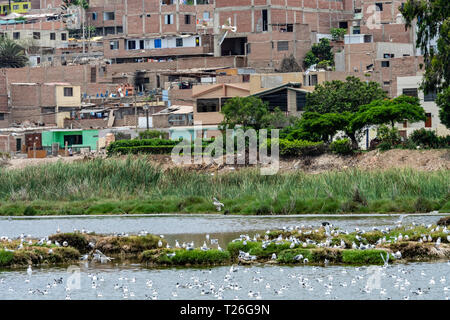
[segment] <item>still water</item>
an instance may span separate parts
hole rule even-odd
[[[321,267],[304,265],[300,266],[281,266],[265,265],[246,267],[239,266],[237,271],[230,271],[230,266],[209,269],[179,268],[148,269],[140,265],[82,263],[74,267],[71,274],[65,268],[34,268],[30,277],[24,269],[0,270],[0,299],[286,299],[447,299],[450,295],[450,261],[431,263],[418,263],[390,266],[386,268],[335,266]],[[367,230],[376,227],[394,226],[399,215],[366,216],[278,216],[264,217],[205,215],[148,215],[144,216],[91,216],[69,217],[42,217],[36,218],[20,217],[0,217],[0,236],[17,237],[22,233],[37,238],[54,234],[58,228],[63,232],[70,232],[76,229],[105,234],[122,233],[135,234],[142,230],[164,236],[173,245],[175,239],[181,242],[194,240],[196,246],[201,246],[207,233],[213,239],[218,239],[222,247],[241,234],[254,234],[285,226],[305,225],[320,226],[322,221],[327,221],[340,228],[351,231],[356,227]],[[435,223],[442,216],[434,215],[410,215],[403,218],[403,223]]]
[[[293,267],[267,266],[236,267],[238,271],[230,272],[230,267],[218,267],[210,269],[146,269],[139,266],[103,265],[80,265],[80,272],[69,273],[63,268],[35,269],[30,277],[25,270],[4,272],[0,272],[0,299],[168,299],[343,299],[448,299],[450,295],[450,262],[439,263],[419,263],[381,267],[356,267],[334,266],[325,267],[299,266]]]

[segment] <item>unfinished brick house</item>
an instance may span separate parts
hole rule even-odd
[[[330,27],[336,27],[353,18],[353,0],[304,0],[300,1],[284,0],[191,0],[186,1],[166,0],[93,0],[90,4],[87,16],[88,23],[97,28],[97,34],[106,36],[104,43],[104,56],[116,63],[174,59],[178,57],[244,55],[248,55],[248,66],[273,69],[277,67],[284,56],[292,54],[300,61],[320,34],[329,34]],[[231,30],[225,35],[224,25],[236,26],[235,30]]]

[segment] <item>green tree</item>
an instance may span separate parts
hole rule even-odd
[[[310,67],[311,65],[316,64],[322,61],[330,61],[330,65],[334,65],[334,56],[330,42],[328,38],[321,38],[318,44],[313,44],[311,49],[306,55],[304,60],[304,64],[306,68]]]
[[[437,104],[440,108],[439,114],[441,122],[448,128],[450,128],[450,87],[446,87],[440,94],[438,94],[436,101]]]
[[[335,41],[342,40],[347,31],[347,29],[343,28],[332,28],[331,27],[330,32],[332,36],[333,41]]]
[[[419,98],[402,95],[393,99],[377,100],[373,101],[369,104],[361,107],[359,112],[355,114],[350,123],[350,125],[354,131],[358,130],[368,125],[377,125],[390,124],[393,129],[396,123],[406,120],[412,122],[425,121],[426,117],[424,109],[420,105]]]
[[[433,0],[429,1],[419,0],[408,0],[403,7],[399,8],[406,21],[407,27],[413,27],[413,22],[416,21],[418,30],[416,45],[423,51],[425,68],[424,80],[422,84],[422,88],[426,92],[437,90],[438,94],[437,103],[441,110],[440,115],[441,121],[450,129],[448,99],[445,101],[450,83],[450,4],[448,0]],[[429,46],[430,41],[437,37],[437,50]]]
[[[304,65],[307,69],[308,68],[312,65],[316,64],[320,61],[319,60],[314,54],[312,51],[308,51],[306,55],[305,56],[304,61]]]
[[[315,112],[305,112],[300,120],[299,125],[300,132],[307,133],[309,136],[314,137],[314,135],[319,135],[322,141],[328,142],[335,135],[337,131],[342,130],[348,125],[349,121],[348,115],[346,114],[330,113],[322,114]]]
[[[367,82],[363,82],[358,78],[352,76],[348,76],[345,81],[335,80],[328,82],[328,81],[321,85],[317,85],[314,91],[307,95],[307,102],[305,107],[305,111],[324,113],[341,113],[346,111],[351,112],[357,112],[362,105],[368,104],[374,100],[387,98],[387,96],[378,83],[371,81]]]
[[[223,129],[229,128],[234,129],[237,125],[241,125],[244,129],[251,128],[257,130],[280,126],[283,122],[287,122],[290,120],[277,108],[273,113],[269,111],[268,103],[264,103],[261,99],[253,96],[249,96],[247,97],[235,97],[230,99],[225,103],[220,112],[224,115],[224,119],[221,124]]]
[[[6,38],[2,38],[0,41],[0,68],[21,68],[25,66],[28,62],[28,57],[26,56],[24,48],[14,41],[10,39]]]

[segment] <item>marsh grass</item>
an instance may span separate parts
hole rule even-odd
[[[450,184],[450,170],[427,172],[408,170],[363,171],[351,170],[340,172],[327,172],[313,175],[301,172],[280,173],[272,176],[261,176],[258,169],[252,168],[212,176],[207,172],[197,172],[176,168],[164,171],[153,165],[144,156],[130,157],[126,159],[111,158],[72,163],[58,163],[27,167],[19,170],[0,170],[0,215],[68,214],[118,214],[180,212],[190,213],[199,212],[216,212],[211,199],[215,197],[225,204],[225,209],[231,213],[250,214],[336,213],[349,212],[424,212],[432,210],[447,210]]]
[[[227,251],[221,251],[214,249],[212,249],[205,251],[198,249],[191,250],[177,249],[160,249],[158,250],[149,250],[142,253],[140,261],[148,263],[153,263],[163,265],[217,265],[229,263],[231,260],[231,254]],[[168,257],[168,254],[175,253],[175,256]]]

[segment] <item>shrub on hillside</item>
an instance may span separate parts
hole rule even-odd
[[[164,138],[165,135],[166,134],[157,130],[145,130],[147,131],[139,132],[139,139],[151,139],[160,138]]]
[[[377,147],[383,151],[388,150],[393,148],[401,143],[401,137],[397,128],[390,128],[385,125],[382,125],[378,128],[377,133],[377,138],[380,142]]]
[[[261,146],[263,147],[267,146],[267,148],[270,153],[272,143],[278,143],[280,155],[285,157],[306,156],[316,156],[325,153],[325,146],[323,142],[314,142],[303,140],[298,140],[276,139],[267,139],[265,143]]]
[[[349,139],[347,138],[343,139],[341,139],[334,141],[330,144],[330,150],[334,153],[343,155],[347,155],[352,153],[353,151],[351,143]]]
[[[449,146],[450,142],[450,136],[442,137],[438,137],[434,131],[422,128],[414,131],[409,137],[409,141],[410,140],[422,148],[430,149],[439,148],[444,148]]]

